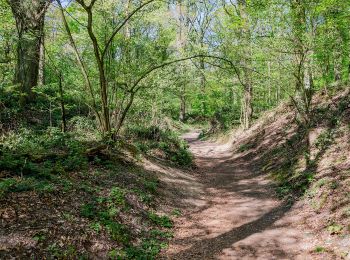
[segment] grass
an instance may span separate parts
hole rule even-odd
[[[321,253],[326,252],[326,248],[325,248],[321,246],[317,246],[314,251],[317,253]]]
[[[171,219],[167,216],[166,215],[160,216],[153,212],[149,212],[148,216],[151,221],[156,224],[160,226],[161,227],[167,228],[171,228],[173,227],[173,223]]]

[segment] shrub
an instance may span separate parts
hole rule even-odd
[[[84,153],[85,148],[83,144],[76,139],[74,135],[62,133],[58,128],[50,128],[45,131],[35,133],[27,130],[21,130],[16,133],[13,132],[2,138],[2,146],[0,146],[0,168],[9,171],[13,175],[26,175],[41,178],[45,177],[46,179],[51,174],[63,173],[65,171],[78,170],[87,167],[87,159]]]
[[[184,141],[180,139],[177,133],[168,129],[163,130],[157,126],[144,127],[140,126],[132,126],[127,128],[125,132],[127,137],[133,140],[140,152],[146,153],[150,150],[154,150],[158,149],[164,152],[167,159],[181,166],[187,167],[192,166],[192,162],[193,158],[188,148],[188,144]]]
[[[168,228],[172,228],[173,226],[172,220],[167,216],[166,215],[162,216],[157,215],[156,213],[150,212],[148,216],[151,221],[158,225],[162,227]]]
[[[113,203],[120,206],[125,206],[126,202],[125,201],[125,190],[122,189],[118,187],[113,187],[110,193],[110,197]]]

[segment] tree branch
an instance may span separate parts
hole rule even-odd
[[[149,4],[158,0],[150,0],[142,4],[130,13],[117,28],[116,27],[112,34],[107,41],[104,49],[101,56],[102,58],[103,59],[106,54],[107,51],[114,38],[117,34],[132,17],[139,11],[144,7]],[[80,1],[82,0],[78,0]]]
[[[161,68],[180,62],[197,58],[210,58],[220,60],[230,64],[231,67],[235,69],[237,75],[238,69],[235,63],[230,60],[229,59],[217,56],[204,54],[198,54],[192,56],[179,59],[163,63],[164,64],[157,65],[149,69],[143,73],[140,77],[134,84],[131,89],[131,91],[136,91],[136,92],[141,88],[136,88],[140,83],[145,78],[154,71]]]

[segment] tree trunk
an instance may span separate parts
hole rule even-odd
[[[242,120],[244,129],[249,129],[251,125],[253,114],[253,103],[252,105],[253,97],[253,86],[251,73],[250,69],[252,65],[251,37],[251,33],[248,15],[246,10],[247,6],[246,0],[239,0],[238,2],[239,6],[239,10],[242,21],[244,21],[243,27],[241,29],[242,46],[243,50],[243,56],[241,62],[243,66],[244,79],[243,94],[243,98],[242,102],[243,108]]]
[[[178,17],[179,26],[179,30],[177,36],[177,47],[178,55],[181,56],[184,49],[186,45],[186,37],[185,39],[186,28],[184,16],[185,14],[183,3],[183,0],[178,0],[176,6],[176,10]],[[181,86],[180,93],[180,107],[179,120],[184,123],[186,116],[186,100],[185,96],[186,90],[186,82],[184,81]],[[178,71],[179,74],[182,74],[183,72],[180,67]]]
[[[243,125],[244,129],[248,130],[251,126],[251,125],[253,114],[252,98],[253,96],[252,92],[252,88],[250,84],[248,84],[244,89],[243,102],[242,107],[243,105],[243,115],[242,115]]]
[[[61,110],[62,128],[62,132],[66,132],[67,128],[66,119],[66,113],[64,99],[63,87],[62,80],[62,74],[60,74],[59,77],[59,88],[60,100]]]
[[[87,69],[80,54],[79,53],[77,46],[73,38],[72,34],[65,16],[63,7],[60,0],[56,0],[57,4],[58,4],[62,20],[67,33],[68,38],[73,49],[80,69],[85,81],[85,88],[90,95],[92,102],[92,108],[97,118],[102,130],[102,124],[103,126],[102,120],[96,101],[92,83],[89,78]]]
[[[186,102],[185,91],[186,89],[185,84],[184,82],[181,88],[180,97],[180,111],[179,120],[182,122],[184,122],[186,118]]]
[[[40,41],[39,59],[38,79],[38,85],[45,85],[45,73],[44,75],[45,69],[45,37],[43,32],[41,42]]]
[[[98,43],[98,41],[93,30],[93,19],[92,6],[96,1],[92,1],[88,7],[83,1],[79,0],[78,2],[85,10],[87,14],[87,31],[92,43],[99,74],[100,95],[102,106],[102,130],[104,134],[110,134],[111,131],[110,116],[108,100],[108,82],[106,76],[105,70],[104,57],[102,53],[101,54],[101,49]]]
[[[341,39],[339,35],[336,40],[336,43],[338,47],[335,48],[334,59],[334,79],[336,83],[337,83],[341,82],[342,78],[342,53],[339,47],[343,45],[343,44]]]
[[[206,102],[205,98],[206,94],[206,86],[205,69],[205,65],[204,58],[201,58],[200,60],[201,78],[200,76],[201,94],[201,111],[202,115],[205,115],[206,113],[207,108],[206,107]],[[203,45],[202,48],[203,50]]]
[[[310,30],[307,26],[307,20],[308,20],[306,7],[305,7],[303,2],[299,0],[293,0],[291,3],[291,7],[293,18],[293,35],[295,44],[294,47],[295,53],[294,62],[296,82],[296,99],[294,99],[294,104],[298,111],[299,116],[302,118],[304,127],[307,128],[311,120],[311,104],[314,85],[313,87],[312,56],[312,51],[307,40],[307,37],[310,37],[309,33],[314,33],[314,30]],[[312,39],[315,35],[311,35]]]
[[[40,54],[40,49],[43,39],[44,21],[45,13],[49,5],[50,1],[30,0],[32,1],[26,0],[21,1],[17,0],[9,0],[9,3],[16,21],[16,25],[18,33],[17,56],[17,63],[15,79],[15,83],[20,85],[23,96],[21,100],[21,105],[34,101],[34,95],[32,88],[37,85],[38,81]]]

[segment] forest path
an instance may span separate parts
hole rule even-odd
[[[204,260],[209,259],[316,259],[314,254],[311,258],[310,252],[316,247],[312,243],[312,235],[306,230],[294,225],[302,220],[297,216],[296,212],[292,212],[290,207],[276,198],[268,178],[256,171],[250,160],[232,152],[229,145],[222,145],[214,142],[197,140],[199,133],[195,131],[183,136],[188,141],[198,167],[198,180],[203,186],[203,192],[201,196],[202,204],[189,209],[175,221],[175,236],[165,255],[165,259],[200,259]],[[191,198],[178,198],[187,201]]]

